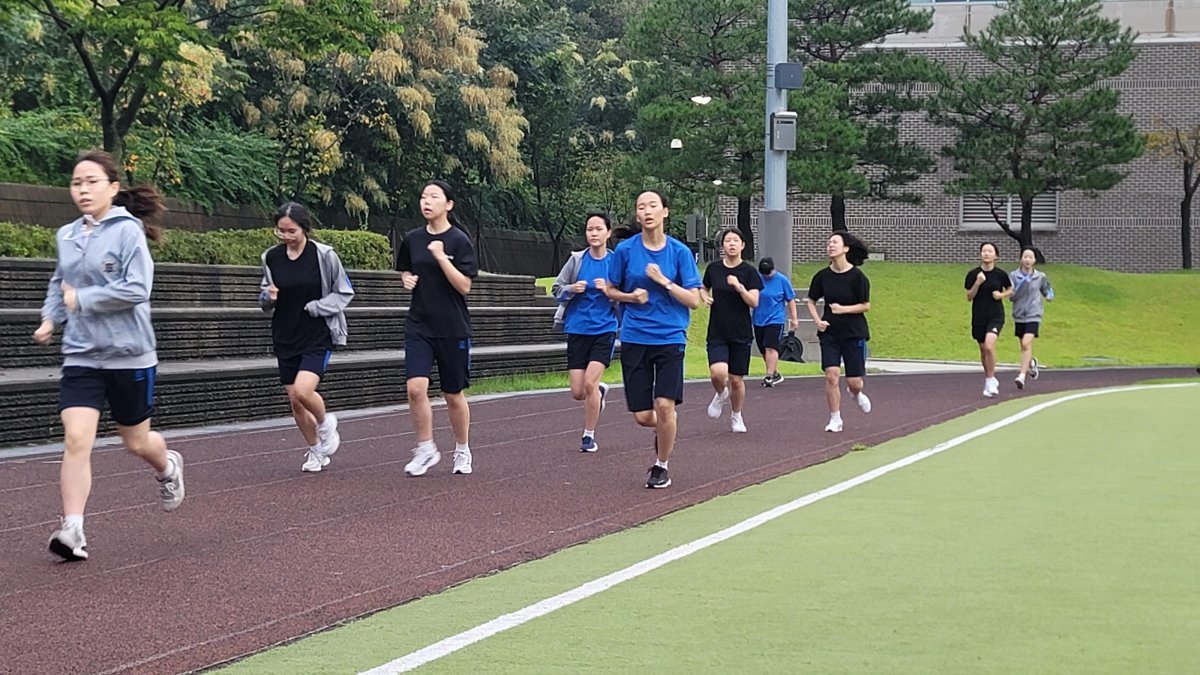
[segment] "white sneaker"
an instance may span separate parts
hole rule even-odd
[[[1038,362],[1036,358],[1032,358],[1031,361],[1030,370],[1029,374],[1032,379],[1036,380],[1039,376],[1039,366]]]
[[[983,392],[983,396],[989,398],[996,397],[999,393],[999,388],[998,381],[994,378],[986,378]]]
[[[181,455],[173,450],[167,450],[168,463],[174,467],[173,473],[166,478],[158,479],[161,510],[169,512],[174,510],[179,506],[185,495],[185,490],[183,478],[183,461]]]
[[[1019,375],[1013,380],[1018,390],[1023,390],[1025,387],[1025,375]]]
[[[861,411],[865,414],[869,414],[872,409],[872,403],[868,396],[863,392],[859,392],[855,397],[856,402]]]
[[[839,433],[843,431],[843,423],[841,419],[831,418],[828,424],[826,425],[824,430],[827,432]]]
[[[337,452],[340,445],[340,435],[337,429],[338,421],[335,414],[327,413],[324,425],[319,425],[317,431],[320,444],[322,447],[322,454],[327,457]]]
[[[82,527],[78,525],[69,527],[64,523],[58,530],[54,531],[49,542],[49,550],[56,555],[60,556],[65,562],[71,562],[87,560],[86,541]]]
[[[748,430],[740,413],[733,413],[731,416],[731,430],[735,433],[746,433]]]
[[[728,387],[721,392],[715,394],[712,401],[707,408],[707,413],[710,418],[716,419],[720,417],[722,413],[729,396]]]
[[[465,450],[454,449],[453,458],[453,474],[472,474],[472,455],[469,449]]]
[[[413,476],[421,476],[430,468],[437,464],[441,458],[440,452],[432,445],[428,450],[419,446],[412,450],[413,458],[405,467],[406,474]]]
[[[319,472],[331,462],[330,458],[325,454],[320,452],[314,451],[310,449],[307,453],[305,462],[302,466],[302,472]]]
[[[606,406],[606,397],[609,390],[609,386],[603,382],[599,382],[598,387],[601,397],[600,408],[600,412],[603,412]]]

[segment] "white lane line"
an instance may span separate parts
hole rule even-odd
[[[752,529],[799,509],[840,493],[1017,422],[1056,405],[1093,396],[1142,390],[1199,386],[1195,383],[1132,386],[1084,392],[1065,396],[1038,404],[1005,418],[842,482],[771,509],[717,532],[680,546],[516,611],[501,616],[367,671],[362,675],[387,675],[409,671],[446,656],[487,638],[563,608]]]

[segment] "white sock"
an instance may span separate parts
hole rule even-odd
[[[324,419],[319,425],[319,430],[328,430],[331,425],[331,417],[327,414]]]
[[[317,454],[322,454],[323,449],[322,444],[318,443],[310,446],[310,452]]]
[[[668,469],[668,462],[663,461],[659,460],[656,460],[655,465],[664,469]]]
[[[174,476],[176,469],[174,461],[168,455],[167,468],[162,472],[157,472],[157,478],[160,480],[167,480]]]
[[[417,448],[425,451],[436,451],[437,447],[433,440],[432,439],[425,441],[420,441]]]
[[[593,430],[592,430],[587,429],[583,430],[583,436],[588,437],[593,437],[594,439],[595,431]]]
[[[82,528],[84,520],[84,516],[81,514],[72,514],[63,516],[63,528],[77,527]]]
[[[470,451],[469,443],[456,443],[455,448],[456,452],[465,452],[469,453]]]
[[[741,420],[742,414],[741,412],[738,412],[734,411],[736,412],[731,412],[731,419],[734,420]]]
[[[831,412],[830,419],[832,421],[842,422],[842,418],[839,411]]]

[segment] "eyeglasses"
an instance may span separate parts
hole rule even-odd
[[[70,184],[72,188],[82,187],[85,186],[89,188],[93,188],[100,184],[109,184],[113,182],[112,180],[95,178],[96,179],[80,180],[72,180]]]

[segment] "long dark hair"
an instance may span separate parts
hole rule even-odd
[[[287,217],[298,225],[307,236],[312,232],[313,226],[311,215],[307,208],[300,204],[295,202],[287,202],[278,208],[273,217],[273,222],[277,225],[282,218]]]
[[[868,258],[869,252],[868,248],[865,243],[847,231],[843,230],[836,230],[830,236],[839,236],[842,240],[844,245],[850,249],[846,255],[847,261],[856,266],[860,266],[864,264]]]
[[[439,187],[443,192],[448,202],[454,202],[457,208],[457,201],[455,197],[455,192],[449,183],[438,179],[427,181],[425,187],[434,186]],[[448,222],[465,233],[470,234],[466,227],[458,217],[456,208],[448,210],[447,215]]]
[[[166,210],[163,195],[155,186],[148,184],[142,184],[119,190],[113,201],[114,205],[124,207],[133,215],[143,221],[143,225],[146,237],[153,241],[161,241],[163,237],[163,229],[153,222],[158,220]],[[86,161],[94,162],[103,169],[109,181],[120,183],[120,174],[115,162],[109,153],[98,149],[92,149],[80,153],[74,166]]]

